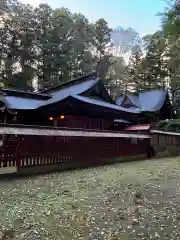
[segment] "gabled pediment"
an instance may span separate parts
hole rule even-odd
[[[115,104],[115,103],[109,94],[101,80],[99,80],[94,86],[81,94],[79,95],[83,96],[87,96],[86,97],[98,99],[102,101],[106,101],[104,102]]]
[[[120,106],[126,108],[139,108],[139,106],[133,103],[129,96],[127,95],[125,95],[123,100]]]
[[[143,112],[155,112],[160,110],[164,104],[167,105],[167,104],[170,105],[170,103],[168,95],[168,91],[165,89],[153,89],[151,90],[139,92],[138,94],[128,93],[126,93],[122,98],[122,96],[116,101],[119,106],[126,108],[135,107],[140,109],[142,113]]]

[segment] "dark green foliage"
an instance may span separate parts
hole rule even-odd
[[[104,19],[100,19],[96,22],[92,24],[88,22],[87,18],[81,14],[72,14],[68,9],[62,8],[52,9],[48,4],[41,4],[35,8],[30,5],[24,4],[15,0],[7,0],[7,6],[6,13],[1,15],[0,38],[0,81],[3,86],[29,90],[33,89],[33,81],[38,89],[55,85],[68,81],[79,76],[90,72],[96,69],[101,78],[105,81],[110,64],[110,57],[106,52],[106,48],[110,40],[110,35],[111,29],[109,29],[107,23]]]
[[[173,120],[167,120],[161,121],[156,125],[156,129],[159,130],[165,131],[176,132],[180,133],[180,121],[179,119],[175,119]]]
[[[158,86],[163,87],[167,87],[169,90],[172,104],[175,111],[178,117],[180,114],[180,50],[180,1],[172,1],[162,16],[162,26],[160,30],[151,35],[144,36],[143,40],[145,49],[144,56],[141,55],[141,50],[137,51],[131,55],[130,62],[128,69],[129,75],[128,82],[131,87],[133,86],[134,90],[147,89]]]
[[[95,70],[115,99],[127,89],[137,91],[159,86],[168,86],[171,93],[172,104],[178,115],[180,114],[180,45],[180,22],[179,18],[180,8],[180,4],[177,2],[173,4],[163,17],[162,29],[151,35],[148,35],[143,38],[143,48],[142,41],[137,41],[136,44],[129,41],[128,49],[132,51],[129,61],[127,65],[122,57],[112,56],[109,50],[111,47],[111,30],[104,19],[100,19],[91,24],[83,14],[71,13],[67,8],[60,8],[52,9],[48,4],[41,4],[35,8],[30,5],[24,4],[16,0],[8,0],[6,3],[6,14],[1,12],[0,19],[0,86],[29,90],[45,88],[65,82]],[[131,28],[127,28],[130,34],[134,33]]]

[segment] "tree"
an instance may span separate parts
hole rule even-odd
[[[179,1],[175,1],[171,3],[170,7],[164,14],[162,20],[162,29],[168,45],[168,62],[169,86],[170,92],[171,90],[172,101],[174,108],[177,113],[177,117],[178,116],[180,115],[180,76],[179,72],[180,68],[180,50],[179,46],[180,32],[180,17],[179,19],[180,11],[180,3]]]
[[[143,75],[143,56],[141,48],[137,45],[132,49],[131,54],[130,56],[127,70],[129,74],[129,79],[127,84],[127,88],[129,88],[135,90],[135,91],[144,89],[145,87],[145,83]]]
[[[73,54],[72,65],[72,77],[77,77],[84,74],[91,72],[93,69],[93,59],[92,54],[90,50],[91,46],[91,31],[90,26],[88,20],[84,15],[80,14],[74,14],[73,17],[73,33],[72,50]]]
[[[91,38],[92,44],[91,44],[94,55],[95,68],[97,72],[101,79],[105,81],[106,80],[106,76],[108,72],[108,69],[111,63],[111,55],[107,50],[110,43],[111,37],[111,30],[108,26],[107,22],[103,19],[100,19],[94,23],[91,27],[92,31],[92,35]]]
[[[166,40],[163,36],[161,32],[157,32],[152,35],[145,36],[143,40],[144,42],[144,51],[145,53],[143,57],[143,55],[142,49],[137,46],[131,55],[128,70],[131,75],[131,79],[132,87],[136,90],[140,90],[152,88],[159,86],[165,86],[168,75],[167,55],[168,51]]]
[[[7,12],[3,15],[2,20],[2,28],[0,29],[1,33],[0,40],[0,56],[1,70],[0,74],[1,78],[1,81],[3,81],[5,86],[9,87],[13,87],[27,89],[31,89],[32,87],[31,81],[34,73],[33,70],[32,65],[35,59],[34,60],[33,48],[34,32],[32,28],[34,25],[32,21],[33,9],[30,5],[24,5],[18,2],[14,1],[12,2],[8,2]]]
[[[6,3],[7,5],[6,0],[1,0],[0,3],[0,16],[3,15],[6,10]]]
[[[30,5],[22,4],[15,0],[13,1],[9,1],[7,11],[2,17],[3,21],[2,27],[0,29],[0,78],[7,87],[12,87],[26,89],[31,89],[35,79],[37,84],[36,89],[47,87],[61,83],[82,74],[92,71],[93,67],[93,60],[90,48],[92,41],[90,31],[90,26],[87,19],[81,14],[72,14],[69,10],[64,8],[58,9],[53,9],[46,4],[42,4],[35,8]]]
[[[162,32],[159,31],[152,35],[152,37],[150,43],[147,48],[147,53],[145,59],[147,66],[147,70],[149,74],[148,79],[150,87],[151,86],[161,85],[159,86],[165,85],[165,79],[168,75],[167,68],[167,52],[168,52],[166,40],[163,36]]]
[[[114,56],[111,59],[111,65],[110,65],[107,77],[108,84],[108,88],[110,91],[111,95],[115,98],[123,93],[125,88],[126,88],[127,83],[128,79],[127,74],[127,65],[122,57]]]

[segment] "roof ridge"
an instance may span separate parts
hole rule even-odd
[[[168,90],[166,87],[155,87],[151,88],[142,90],[140,90],[137,94],[144,92],[149,92],[157,90],[169,91]]]
[[[6,95],[4,96],[12,96],[26,98],[30,98],[34,99],[32,98],[38,99],[36,98],[45,99],[43,100],[51,98],[51,96],[38,92],[26,91],[14,89],[5,88],[1,88],[2,92]]]
[[[97,73],[96,72],[92,72],[90,73],[89,73],[80,77],[77,78],[63,83],[49,88],[41,90],[41,91],[38,92],[40,93],[44,93],[48,92],[52,90],[57,90],[55,89],[59,90],[67,86],[67,87],[72,84],[81,83],[79,82],[89,80],[90,76],[91,78],[95,78],[97,77]]]
[[[157,90],[162,90],[168,92],[168,89],[163,87],[156,87],[158,88],[154,88],[141,90],[137,92],[127,91],[127,93],[126,92],[118,96],[118,98],[121,97],[123,97],[127,94],[128,97],[128,95],[135,96],[140,96],[138,95],[145,92],[149,92]]]

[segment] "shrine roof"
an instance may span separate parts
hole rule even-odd
[[[161,109],[168,95],[168,93],[167,89],[152,89],[154,90],[143,91],[137,94],[129,94],[122,96],[119,97],[116,101],[116,102],[119,106],[123,106],[124,104],[125,97],[126,97],[126,101],[129,101],[129,104],[135,106],[140,109],[141,112],[155,112]]]

